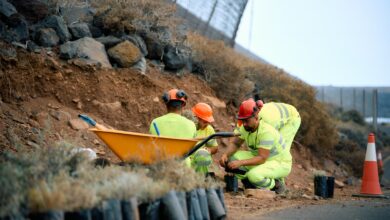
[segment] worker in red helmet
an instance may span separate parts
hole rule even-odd
[[[286,143],[286,147],[289,151],[290,149],[295,136],[301,124],[301,118],[299,113],[295,107],[289,104],[277,102],[269,102],[265,104],[260,100],[255,102],[259,109],[259,113],[258,116],[265,122],[269,124],[279,131]],[[238,119],[238,128],[241,123]]]
[[[162,99],[166,106],[168,113],[164,115],[153,120],[150,126],[149,132],[154,135],[170,137],[179,138],[196,138],[196,127],[194,123],[190,120],[182,116],[181,117],[182,108],[186,105],[187,99],[187,94],[182,90],[176,89],[172,89],[162,95]]]
[[[235,174],[241,180],[246,187],[255,188],[261,188],[272,189],[281,194],[285,188],[283,178],[287,176],[291,171],[292,159],[290,152],[286,147],[285,141],[278,131],[272,126],[262,120],[259,116],[260,106],[252,99],[248,99],[241,103],[237,117],[243,123],[238,129],[240,136],[235,138],[232,145],[228,146],[227,150],[221,157],[220,164],[231,170],[239,170],[246,174]],[[250,149],[250,151],[238,150],[244,142]]]
[[[208,141],[203,148],[201,148],[192,155],[189,160],[186,160],[187,164],[194,168],[198,172],[204,173],[208,173],[210,167],[212,163],[212,159],[211,155],[217,153],[218,149],[218,145],[216,139],[211,139],[213,140]],[[211,124],[214,121],[212,109],[208,104],[204,103],[198,103],[192,108],[192,112],[197,119],[197,138],[205,138],[215,133],[214,129]]]

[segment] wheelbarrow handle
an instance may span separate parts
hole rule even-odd
[[[78,117],[79,117],[90,125],[92,126],[96,126],[97,123],[93,119],[88,116],[83,114],[79,114]]]
[[[237,134],[233,132],[217,132],[207,137],[194,146],[188,153],[184,155],[184,159],[185,158],[191,155],[205,144],[210,140],[215,138],[220,137],[224,138],[237,136]]]

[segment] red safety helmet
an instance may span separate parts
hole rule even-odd
[[[262,107],[263,106],[263,102],[260,100],[259,99],[256,103],[251,97],[250,99],[246,100],[241,103],[237,117],[238,120],[242,120],[247,119],[251,117],[256,116],[259,111]]]
[[[167,104],[170,101],[182,101],[184,107],[186,104],[187,98],[188,98],[186,93],[182,90],[176,89],[172,89],[167,92],[164,93],[162,97],[163,101]]]
[[[192,108],[192,112],[199,118],[209,123],[214,122],[213,114],[212,109],[208,104],[204,103],[198,103]]]

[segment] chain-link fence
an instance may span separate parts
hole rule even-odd
[[[248,0],[177,0],[173,2],[177,3],[177,13],[184,21],[189,28],[198,33],[212,39],[222,40],[229,45],[234,46],[234,42],[240,22]]]

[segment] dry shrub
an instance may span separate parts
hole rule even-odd
[[[20,180],[24,177],[22,171],[17,169],[10,164],[1,162],[0,165],[0,218],[7,216],[17,215],[19,213],[19,209],[23,201],[24,192],[23,194],[24,187],[20,184]]]
[[[52,181],[48,182],[42,181],[38,182],[35,186],[28,191],[28,202],[30,211],[35,212],[43,212],[53,210],[75,211],[76,210],[91,208],[98,202],[94,189],[87,185],[80,179],[70,177],[67,173],[63,172],[58,175],[54,177]]]
[[[302,81],[293,77],[281,69],[271,65],[258,62],[239,54],[232,49],[227,47],[220,41],[209,40],[201,36],[194,34],[189,34],[188,38],[188,42],[193,49],[194,61],[200,64],[203,68],[212,88],[216,91],[218,96],[228,102],[232,102],[238,104],[244,99],[256,95],[268,102],[270,101],[283,102],[294,105],[300,113],[302,119],[302,123],[297,138],[300,143],[311,148],[319,153],[325,153],[330,152],[338,141],[338,138],[334,122],[330,117],[322,104],[315,99],[315,89]]]
[[[175,11],[176,9],[175,4],[171,4],[163,0],[93,0],[91,5],[97,9],[96,17],[100,18],[105,29],[109,30],[113,33],[117,32],[122,33],[133,33],[141,31],[147,31],[151,28],[160,27],[167,27],[173,30],[178,23],[178,20],[175,16]]]
[[[336,145],[335,149],[334,156],[337,160],[340,160],[349,167],[355,176],[361,176],[362,174],[365,155],[365,151],[355,142],[350,140],[342,140],[341,142]]]
[[[218,96],[224,99],[228,102],[240,100],[246,95],[251,93],[254,88],[254,84],[247,79],[247,73],[244,68],[246,58],[237,54],[233,49],[228,47],[221,41],[210,40],[196,34],[188,34],[188,42],[193,51],[193,58],[195,62],[199,63],[205,71],[206,79],[210,85],[216,92]]]
[[[171,189],[174,189],[178,191],[189,191],[196,188],[211,188],[220,187],[223,183],[217,182],[210,178],[205,178],[204,174],[195,172],[195,170],[189,167],[181,160],[168,160],[163,162],[155,164],[150,167],[150,171],[148,174],[151,178],[159,181],[163,181],[169,183]]]

